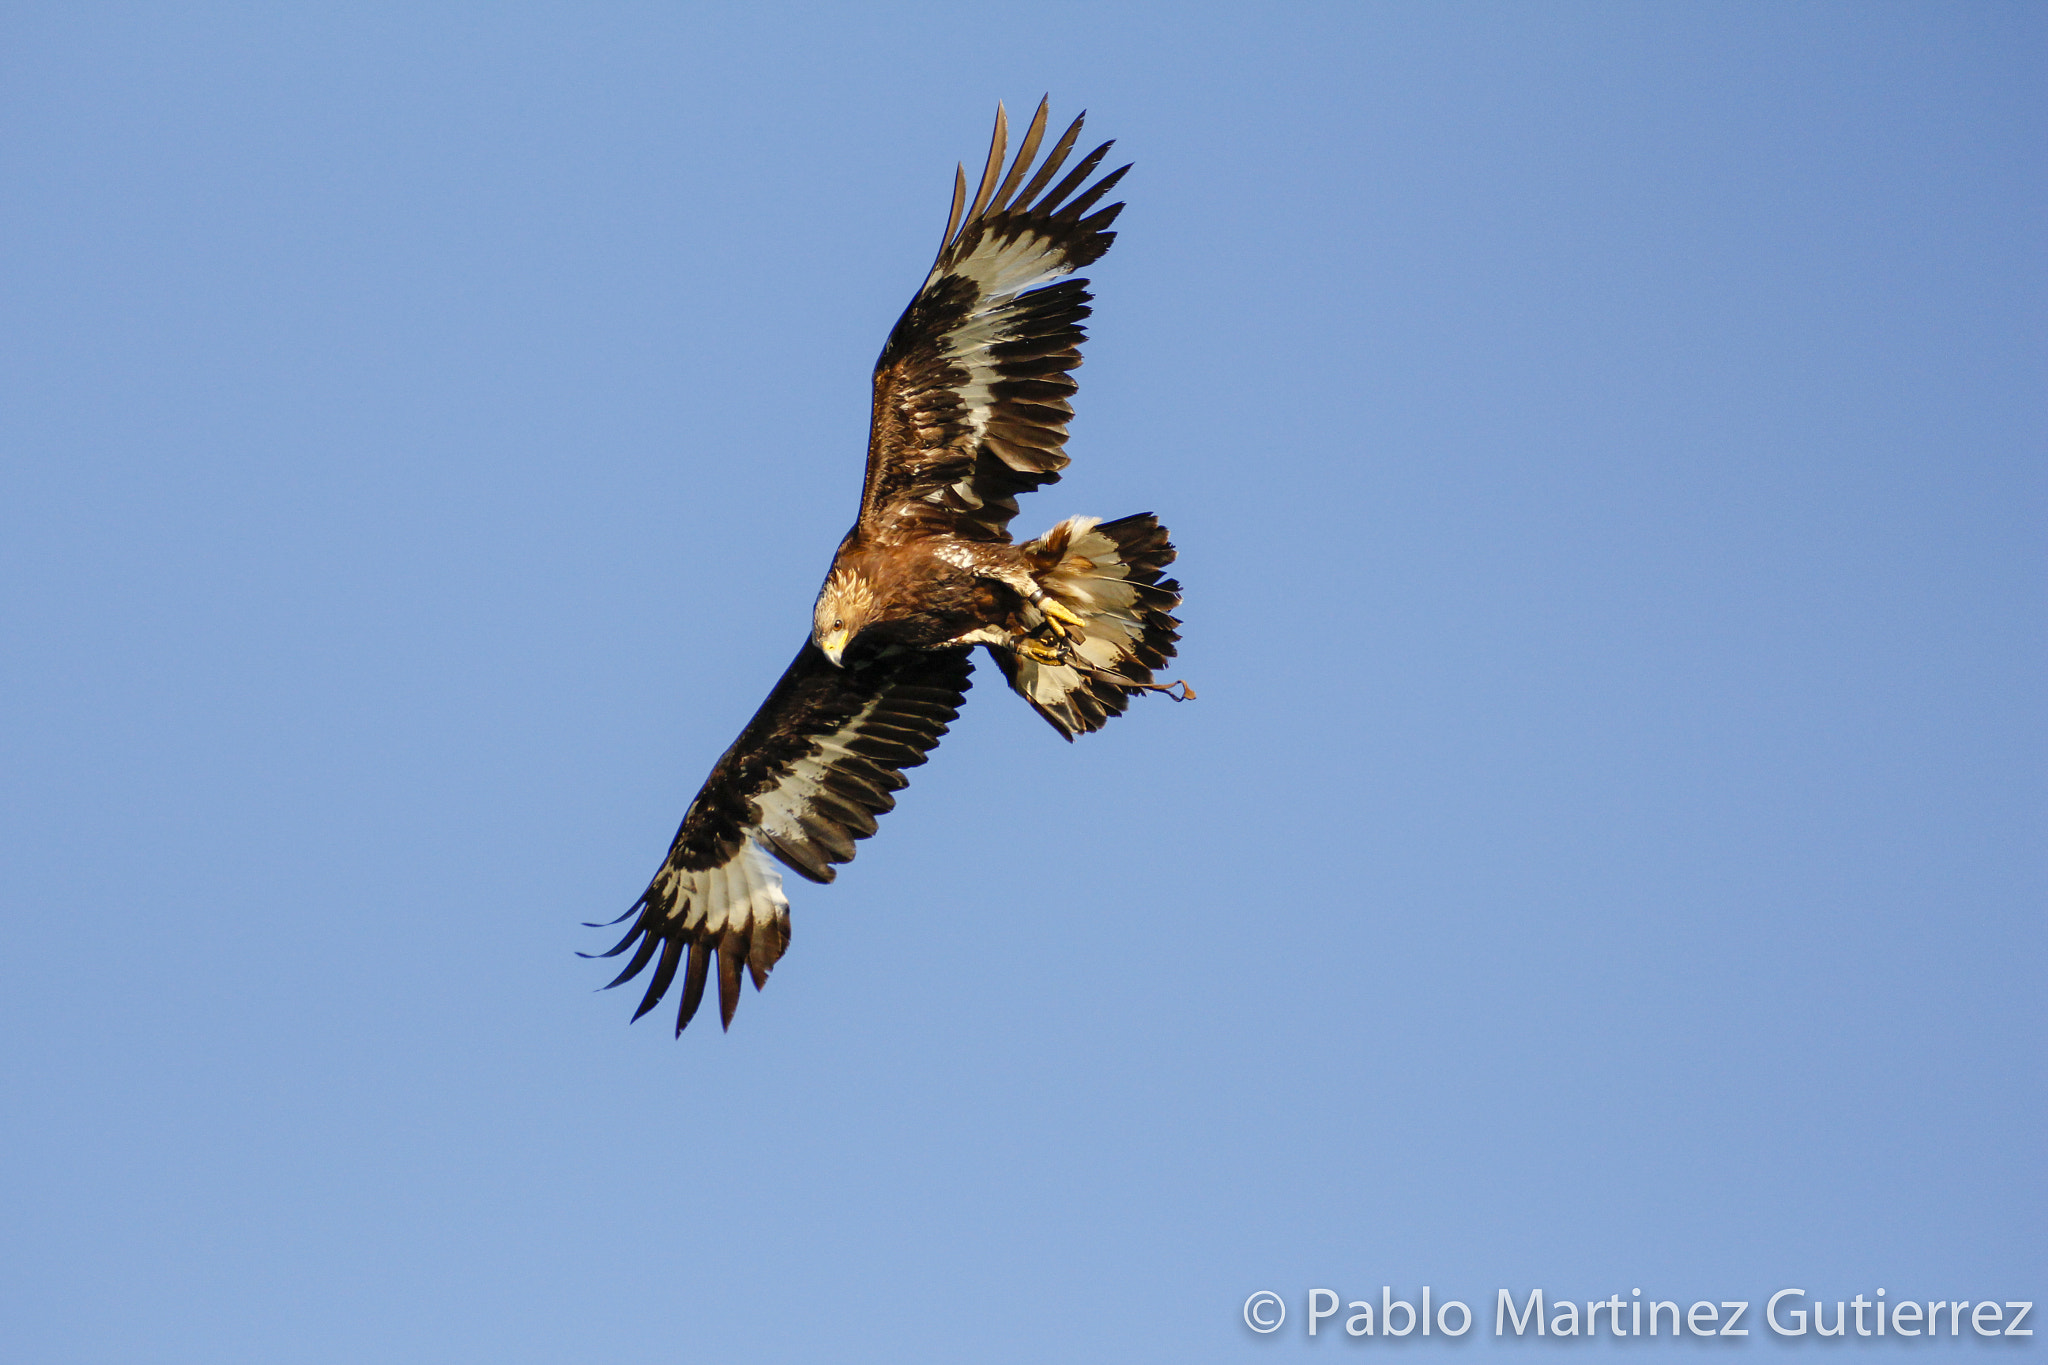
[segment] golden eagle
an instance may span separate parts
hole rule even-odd
[[[1130,167],[1090,180],[1112,144],[1098,146],[1054,184],[1083,126],[1079,117],[1039,163],[1048,107],[1042,102],[1005,174],[1007,123],[1000,106],[988,160],[970,205],[962,166],[935,265],[890,334],[874,370],[871,433],[859,517],[840,545],[816,603],[810,636],[760,709],[717,763],[689,808],[659,871],[626,915],[638,918],[606,958],[638,946],[611,987],[655,966],[634,1020],[660,1003],[688,952],[677,1034],[697,1011],[716,955],[722,1023],[731,1025],[744,965],[758,990],[789,943],[788,905],[774,859],[813,881],[829,882],[907,782],[901,771],[922,763],[956,716],[969,684],[971,647],[985,646],[1011,686],[1065,737],[1098,729],[1139,691],[1193,692],[1152,682],[1152,672],[1176,652],[1179,584],[1160,575],[1176,555],[1164,528],[1148,513],[1109,522],[1074,517],[1020,546],[1008,534],[1018,495],[1058,480],[1088,307],[1087,280],[1062,278],[1104,255],[1123,204],[1094,208]]]

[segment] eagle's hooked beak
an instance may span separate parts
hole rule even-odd
[[[820,648],[833,665],[842,666],[842,655],[849,642],[851,631],[841,628],[826,635],[820,641]]]

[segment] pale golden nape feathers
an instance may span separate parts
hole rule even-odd
[[[837,664],[848,642],[876,617],[877,597],[872,584],[855,570],[840,568],[831,573],[820,593],[814,611],[813,641]]]

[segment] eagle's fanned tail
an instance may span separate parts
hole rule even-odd
[[[1035,580],[1080,621],[1064,649],[1065,661],[1040,660],[1016,649],[992,644],[989,649],[1011,686],[1066,739],[1100,729],[1111,717],[1122,714],[1138,691],[1169,691],[1153,681],[1154,673],[1176,654],[1180,584],[1161,575],[1177,556],[1167,532],[1151,514],[1135,514],[1108,523],[1085,517],[1070,518],[1020,548],[1033,563]]]

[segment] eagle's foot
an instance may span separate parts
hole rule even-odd
[[[1041,587],[1035,587],[1027,595],[1027,600],[1040,611],[1043,618],[1041,629],[1064,641],[1076,639],[1085,633],[1086,621]]]
[[[1022,637],[1018,642],[1020,651],[1043,666],[1059,666],[1070,662],[1073,652],[1071,646],[1065,637],[1042,638],[1036,634]]]
[[[1046,626],[1054,634],[1063,639],[1072,639],[1085,631],[1086,622],[1082,618],[1057,600],[1048,595],[1037,604],[1046,619]]]

